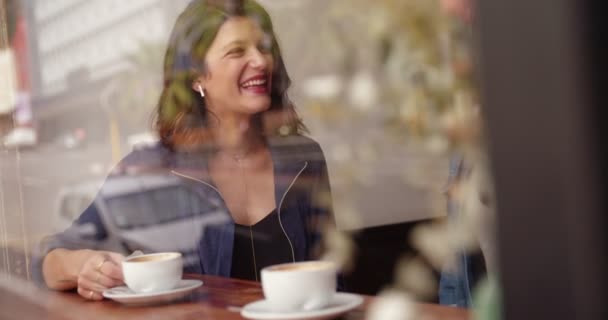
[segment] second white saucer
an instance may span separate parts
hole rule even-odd
[[[269,309],[269,306],[266,300],[261,300],[245,305],[240,314],[247,319],[262,320],[313,320],[330,319],[358,307],[363,301],[363,299],[360,295],[348,293],[342,293],[340,292],[335,294],[334,298],[330,304],[322,309],[309,311],[275,312]]]

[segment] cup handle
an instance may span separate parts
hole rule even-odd
[[[126,257],[127,258],[128,258],[132,257],[137,256],[145,254],[140,250],[135,250],[135,251],[131,253],[131,254]]]

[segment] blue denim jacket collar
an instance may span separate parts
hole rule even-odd
[[[307,165],[307,161],[298,158],[286,153],[283,149],[285,148],[284,144],[278,144],[276,139],[271,139],[268,143],[273,163],[273,170],[275,177],[275,204],[278,209],[281,201],[287,192],[290,186],[301,172]],[[172,173],[179,176],[202,183],[215,190],[221,197],[221,193],[213,182],[209,173],[208,166],[209,152],[205,151],[196,153],[184,152],[178,153],[173,163]]]

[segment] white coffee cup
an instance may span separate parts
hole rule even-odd
[[[272,310],[277,312],[300,311],[307,311],[320,309],[328,305],[331,301],[336,292],[337,280],[337,269],[334,263],[323,261],[307,261],[301,262],[275,265],[264,268],[261,272],[261,277],[263,292],[268,305]]]
[[[139,293],[145,293],[158,292],[173,289],[182,277],[183,269],[183,259],[181,253],[175,252],[165,252],[159,253],[140,255],[125,258],[122,263],[123,274],[126,285],[133,291]]]

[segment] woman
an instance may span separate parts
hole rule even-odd
[[[118,166],[159,166],[187,183],[195,184],[217,199],[220,207],[229,216],[225,222],[207,225],[198,243],[198,263],[187,271],[257,280],[261,268],[271,264],[319,258],[320,230],[333,222],[326,164],[321,150],[317,143],[300,135],[304,127],[287,95],[290,83],[267,12],[254,1],[199,1],[192,2],[179,17],[172,32],[164,63],[164,87],[158,106],[156,124],[162,144],[155,148],[131,153]],[[120,265],[123,254],[74,246],[79,241],[62,241],[68,230],[50,241],[41,260],[40,277],[49,288],[60,290],[77,288],[79,294],[87,299],[101,300],[103,290],[123,283]],[[95,208],[91,205],[74,224],[92,223],[102,230],[90,238],[97,239],[106,236]]]

